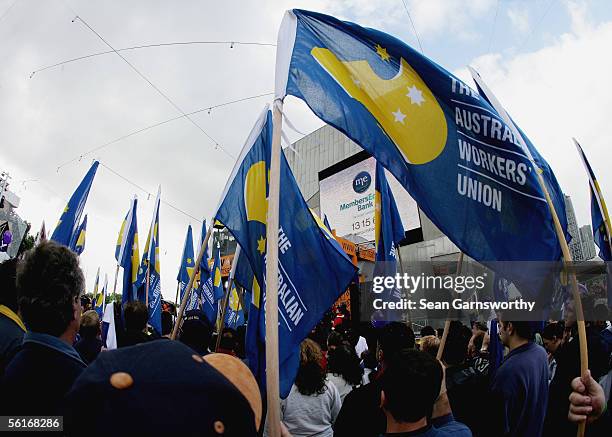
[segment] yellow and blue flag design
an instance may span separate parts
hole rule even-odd
[[[137,198],[135,196],[131,203],[130,208],[121,226],[116,246],[115,257],[118,263],[123,269],[123,280],[122,305],[127,302],[137,300],[137,296],[139,261],[140,263],[137,224]]]
[[[107,288],[108,284],[108,278],[105,273],[105,278],[103,287],[100,293],[98,293],[94,301],[94,309],[102,319],[104,313],[106,301]]]
[[[519,132],[533,157],[532,161],[511,129],[489,102],[455,76],[399,40],[387,34],[321,14],[302,10],[291,10],[286,13],[279,33],[276,73],[276,99],[292,95],[305,101],[318,117],[341,131],[367,151],[403,185],[426,215],[466,254],[478,261],[555,261],[561,258],[561,250],[548,206],[535,172],[542,171],[564,230],[567,226],[562,192],[551,169],[524,134]],[[522,283],[534,292],[540,284],[533,284],[533,275],[524,269],[512,269],[512,263],[505,263],[504,276],[516,283]]]
[[[612,227],[606,204],[602,195],[598,182],[582,148],[574,138],[574,142],[588,175],[591,199],[591,214],[594,239],[599,248],[599,256],[605,261],[612,261],[612,251],[611,247],[610,234]]]
[[[79,223],[81,216],[83,212],[92,183],[99,165],[98,160],[94,162],[81,182],[71,197],[63,212],[53,233],[50,239],[66,246],[70,247],[71,240]]]
[[[180,301],[182,301],[184,291],[187,286],[195,268],[194,252],[192,230],[191,224],[188,226],[181,263],[177,279],[179,286],[179,291]],[[197,287],[194,287],[184,310],[187,311],[197,309],[198,303]]]
[[[99,281],[100,267],[98,267],[96,275],[96,277],[92,294],[93,298],[92,299],[92,308],[94,307],[98,297],[99,291]]]
[[[355,274],[355,267],[336,241],[326,236],[315,220],[302,196],[283,153],[281,154],[280,173],[279,244],[279,364],[281,397],[287,396],[295,378],[299,364],[299,345],[341,293],[345,291]],[[244,278],[240,262],[237,267],[236,279],[254,293],[250,307],[246,341],[250,367],[262,387],[265,380],[265,270],[268,181],[270,164],[272,129],[271,112],[266,108],[260,116],[250,134],[225,188],[215,218],[222,222],[237,240],[253,274],[252,284],[243,284],[250,281]]]
[[[225,327],[228,327],[234,329],[244,324],[245,321],[243,308],[242,308],[239,296],[235,284],[234,284],[230,293],[225,315]]]
[[[143,255],[138,277],[138,299],[146,303],[147,275],[149,276],[148,295],[148,303],[149,323],[161,336],[161,294],[160,271],[159,244],[159,211],[161,199],[161,187],[160,187],[155,201],[153,217],[143,252]]]
[[[87,215],[86,213],[83,220],[74,232],[69,248],[79,255],[84,251],[85,245],[86,236],[87,220]]]
[[[224,293],[221,270],[220,251],[219,246],[213,250],[213,264],[212,271],[208,271],[208,266],[202,271],[201,282],[201,301],[202,309],[208,321],[214,326],[216,325],[218,313],[218,302],[223,297]]]

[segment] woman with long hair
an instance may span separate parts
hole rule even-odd
[[[333,432],[332,426],[341,408],[341,399],[338,390],[332,382],[326,379],[326,374],[321,365],[322,354],[319,345],[310,339],[306,339],[301,343],[300,352],[300,366],[293,386],[288,397],[281,401],[281,419],[292,436],[297,437],[315,436],[320,437],[333,437]]]
[[[356,386],[362,383],[363,370],[360,365],[360,361],[354,349],[348,345],[342,344],[329,352],[328,359],[327,377],[337,388],[343,402],[346,395]]]

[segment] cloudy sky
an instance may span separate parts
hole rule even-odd
[[[469,0],[336,0],[290,1],[278,0],[174,1],[0,0],[0,169],[12,174],[12,188],[22,199],[18,213],[37,230],[44,219],[50,229],[94,158],[102,161],[85,210],[89,214],[86,249],[81,259],[90,292],[98,266],[108,274],[111,287],[116,263],[113,256],[119,225],[135,193],[139,199],[140,244],[144,244],[158,184],[162,186],[162,198],[183,212],[162,204],[160,223],[162,287],[164,298],[174,300],[177,272],[187,225],[191,224],[198,239],[202,220],[212,214],[237,154],[268,96],[204,111],[191,117],[198,126],[183,118],[132,136],[91,153],[86,152],[142,128],[179,116],[180,112],[115,53],[93,57],[31,74],[35,70],[66,60],[108,50],[101,37],[117,49],[151,44],[196,41],[226,41],[274,44],[284,10],[295,7],[320,11],[388,32],[415,47],[419,45],[408,16],[409,11],[425,54],[469,82],[466,65],[475,66],[506,108],[551,165],[565,193],[572,196],[579,224],[590,223],[587,181],[570,139],[574,135],[586,149],[606,198],[611,199],[612,136],[609,132],[612,98],[611,78],[612,6],[607,0]],[[189,112],[273,91],[275,48],[268,45],[245,45],[224,43],[171,46],[124,51],[122,55],[182,111]],[[284,109],[299,131],[309,132],[322,125],[301,102],[288,98]],[[301,136],[287,132],[293,141]]]

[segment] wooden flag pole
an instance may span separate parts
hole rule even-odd
[[[215,353],[219,348],[222,332],[225,324],[225,315],[231,292],[234,280],[235,272],[237,267],[239,255],[241,250],[240,245],[237,245],[232,264],[228,280],[228,286],[224,298],[221,310],[221,319],[219,324],[219,328],[216,342]]]
[[[438,350],[436,357],[436,359],[440,361],[442,357],[445,345],[449,332],[451,320],[448,317],[445,323],[443,333]],[[461,273],[462,268],[464,253],[460,252],[459,258],[457,262],[456,275],[462,274]]]
[[[113,302],[116,301],[116,291],[118,276],[120,266],[121,265],[117,264],[115,273],[113,291]]]
[[[267,408],[267,424],[270,437],[281,437],[280,420],[279,358],[278,321],[278,261],[279,204],[280,186],[280,168],[282,112],[283,102],[278,98],[274,101],[273,116],[273,133],[271,157],[267,224],[266,273],[265,332]]]
[[[179,309],[171,337],[172,340],[175,340],[182,320],[183,315],[188,299],[190,295],[197,275],[200,270],[200,264],[202,260],[203,256],[212,232],[214,220],[211,220],[211,225],[208,227],[206,235],[200,247],[194,268],[194,271],[190,278],[189,282],[184,292]]]
[[[473,68],[468,67],[474,80],[485,94],[490,103],[497,111],[503,120],[510,128],[514,136],[519,142],[523,150],[533,165],[540,187],[543,192],[552,217],[555,230],[562,252],[564,264],[567,266],[572,260],[568,245],[565,239],[562,227],[545,182],[541,170],[535,161],[522,136],[518,129],[501,104],[489,89],[480,76]],[[575,306],[579,340],[581,376],[585,376],[588,369],[588,354],[585,321],[576,275],[572,268],[569,272],[570,283]],[[577,437],[584,437],[586,421],[578,424]]]

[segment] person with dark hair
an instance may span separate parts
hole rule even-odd
[[[347,394],[351,392],[354,387],[361,385],[363,373],[363,370],[360,364],[360,360],[357,355],[354,349],[347,345],[342,345],[329,352],[327,366],[327,378],[335,385],[339,392],[343,402]]]
[[[504,346],[508,347],[509,352],[495,374],[491,387],[492,426],[491,435],[506,436],[532,436],[537,437],[542,435],[548,399],[548,364],[545,349],[533,342],[533,323],[525,321],[507,321],[502,314],[498,323],[499,336]]]
[[[389,362],[404,349],[415,349],[415,335],[411,328],[406,324],[399,322],[391,322],[379,329],[377,352],[379,367],[377,376],[370,375],[370,383],[352,390],[345,398],[340,412],[334,426],[334,437],[351,437],[355,436],[366,437],[377,437],[384,433],[386,428],[386,416],[380,407],[381,393],[380,375],[383,375]],[[365,421],[354,420],[357,418],[369,418]]]
[[[443,437],[447,436],[464,437],[471,437],[471,431],[463,424],[455,421],[445,393],[443,368],[435,358],[425,352],[414,350],[403,350],[392,359],[381,379],[381,397],[380,401],[386,418],[386,431],[385,436],[412,436]]]
[[[147,334],[148,308],[144,302],[143,302],[137,300],[135,301],[126,302],[123,307],[124,330],[123,335],[118,337],[118,347],[123,347],[130,346],[150,341],[150,338]]]
[[[426,336],[432,335],[436,336],[436,332],[433,327],[432,327],[428,325],[421,328],[420,333],[420,337],[422,338]]]
[[[87,366],[72,345],[80,326],[81,312],[80,297],[85,284],[77,255],[66,247],[51,241],[47,241],[40,244],[30,251],[18,267],[17,274],[17,286],[19,297],[19,308],[27,330],[22,347],[6,368],[2,384],[2,413],[14,415],[57,415],[61,413],[63,399],[74,381]]]
[[[577,317],[573,296],[570,295],[563,308],[564,319],[566,334],[566,339],[560,347],[556,350],[555,357],[557,364],[554,377],[550,382],[549,397],[549,403],[545,425],[545,436],[576,436],[576,426],[568,421],[567,416],[569,405],[569,397],[571,393],[571,383],[574,378],[581,376],[580,365],[580,351],[576,321]],[[581,301],[585,318],[589,369],[595,381],[609,371],[609,357],[606,353],[599,330],[588,316],[594,314],[594,299],[587,294],[587,288],[579,283],[579,290],[581,294]]]
[[[100,320],[99,316],[95,310],[90,310],[83,313],[81,320],[79,332],[80,340],[73,346],[77,351],[85,363],[89,364],[97,357],[101,350],[102,346],[102,342],[99,337],[101,333]]]
[[[344,344],[349,344],[348,342],[342,334],[337,331],[331,331],[327,339],[327,347],[328,353]]]
[[[210,353],[209,348],[212,335],[212,327],[204,315],[200,310],[190,310],[185,313],[178,340],[190,347],[200,355],[205,355]]]
[[[317,343],[310,339],[305,339],[300,346],[300,364],[295,381],[287,398],[281,401],[281,420],[293,437],[305,437],[309,436],[328,437],[335,436],[332,426],[335,421],[341,406],[340,394],[334,384],[325,377],[325,372],[321,365],[321,350]]]
[[[0,263],[0,380],[4,372],[5,367],[18,350],[22,342],[26,328],[18,314],[16,279],[17,259],[11,259]]]
[[[162,311],[161,314],[161,321],[162,337],[164,337],[169,338],[172,332],[173,326],[173,319],[172,314],[168,311]]]
[[[542,332],[543,345],[548,354],[549,372],[549,385],[555,375],[557,366],[556,355],[564,341],[564,324],[561,322],[553,322],[545,326]]]
[[[219,347],[216,352],[222,353],[234,356],[236,356],[235,350],[236,346],[236,332],[233,328],[225,327],[222,331],[221,335],[221,339],[219,343]]]

